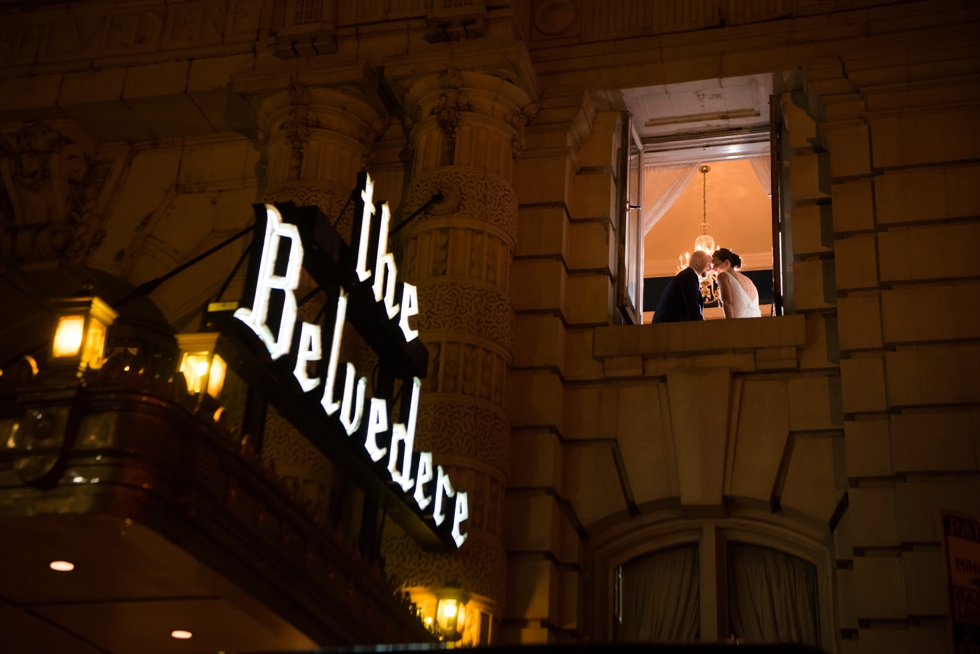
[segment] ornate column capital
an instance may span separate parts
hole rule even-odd
[[[318,62],[300,62],[295,64],[245,73],[234,78],[235,91],[252,96],[256,109],[262,171],[262,200],[286,202],[317,206],[334,221],[342,237],[349,238],[351,228],[352,212],[341,218],[340,213],[356,183],[357,173],[371,166],[374,143],[387,132],[390,122],[389,115],[377,95],[377,79],[373,69],[365,61],[326,68]]]
[[[523,115],[529,120],[537,112],[537,104],[526,90],[500,76],[476,70],[460,70],[451,65],[445,69],[414,80],[406,89],[403,105],[407,117],[416,122],[435,114],[442,115],[470,111],[510,123],[512,114]]]
[[[502,44],[498,41],[476,39],[478,40],[457,42],[449,50],[447,46],[434,47],[422,53],[387,57],[382,60],[384,78],[398,98],[403,98],[412,87],[431,75],[438,75],[451,67],[457,70],[477,72],[501,79],[522,90],[532,100],[536,101],[541,93],[540,84],[525,43],[520,41]]]
[[[407,88],[404,96],[405,124],[411,129],[410,146],[415,152],[414,161],[417,181],[421,173],[448,166],[476,168],[510,184],[513,164],[520,156],[525,144],[524,127],[537,113],[537,104],[525,90],[501,77],[484,72],[449,68],[417,78]]]

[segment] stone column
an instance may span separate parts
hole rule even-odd
[[[413,177],[406,191],[403,214],[408,215],[439,191],[446,199],[406,228],[399,271],[419,288],[419,330],[431,356],[421,400],[416,447],[433,451],[436,463],[449,468],[455,487],[469,493],[468,541],[452,556],[419,553],[407,537],[388,538],[383,547],[389,572],[409,588],[433,590],[458,581],[471,596],[471,607],[500,617],[505,593],[506,557],[502,540],[502,506],[508,468],[510,429],[505,412],[505,381],[512,361],[514,314],[509,291],[509,274],[516,234],[517,198],[512,183],[513,166],[523,147],[524,126],[537,109],[528,94],[515,85],[491,74],[452,69],[417,80],[406,89],[405,106],[413,159]],[[471,611],[469,621],[479,623],[479,612]],[[478,627],[470,636],[478,642]]]
[[[259,115],[264,173],[264,187],[259,200],[270,202],[292,202],[299,206],[317,206],[334,224],[340,234],[349,242],[352,224],[354,203],[346,203],[356,185],[357,174],[369,166],[374,142],[388,128],[388,118],[352,84],[341,87],[314,87],[293,81],[287,90],[275,93],[261,102]],[[319,513],[327,512],[332,484],[340,491],[346,485],[334,483],[331,462],[270,406],[262,446],[263,460],[275,464],[277,473],[301,493],[306,501],[316,505]],[[360,525],[360,493],[345,499],[334,518],[340,518],[349,539],[357,539]],[[343,357],[348,360],[360,363],[371,356],[356,333],[351,328],[345,332]],[[297,310],[301,319],[314,322],[326,299],[321,293]],[[316,285],[304,272],[296,295],[302,299]]]

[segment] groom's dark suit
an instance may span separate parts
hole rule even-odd
[[[700,280],[696,272],[688,267],[677,274],[667,285],[657,305],[652,323],[675,322],[698,320],[703,320],[703,299],[700,292]]]

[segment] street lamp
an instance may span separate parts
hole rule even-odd
[[[219,332],[206,333],[180,334],[176,336],[181,353],[180,372],[184,374],[186,380],[188,392],[195,395],[206,393],[215,399],[219,398],[224,383],[227,365],[220,355],[215,353]]]
[[[117,313],[101,299],[92,297],[53,299],[57,322],[48,362],[58,366],[74,367],[81,371],[87,368],[100,368],[102,364],[107,329],[117,317]]]
[[[458,584],[451,584],[436,592],[437,599],[436,618],[437,633],[442,640],[459,640],[462,636],[462,631],[465,623],[466,607],[469,597]]]

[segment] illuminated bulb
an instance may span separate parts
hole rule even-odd
[[[431,625],[433,621],[433,619],[431,616],[427,616],[425,619],[425,621],[427,625]]]
[[[208,371],[208,365],[206,361],[198,363],[196,367],[195,372],[199,377],[203,377]]]
[[[75,566],[71,562],[60,560],[56,561],[52,561],[49,565],[50,569],[57,571],[64,572],[72,571]]]
[[[443,612],[445,617],[450,619],[456,616],[457,608],[455,604],[447,604],[444,608]]]
[[[176,639],[188,639],[192,638],[192,633],[188,631],[184,630],[175,630],[171,632],[171,636]]]

